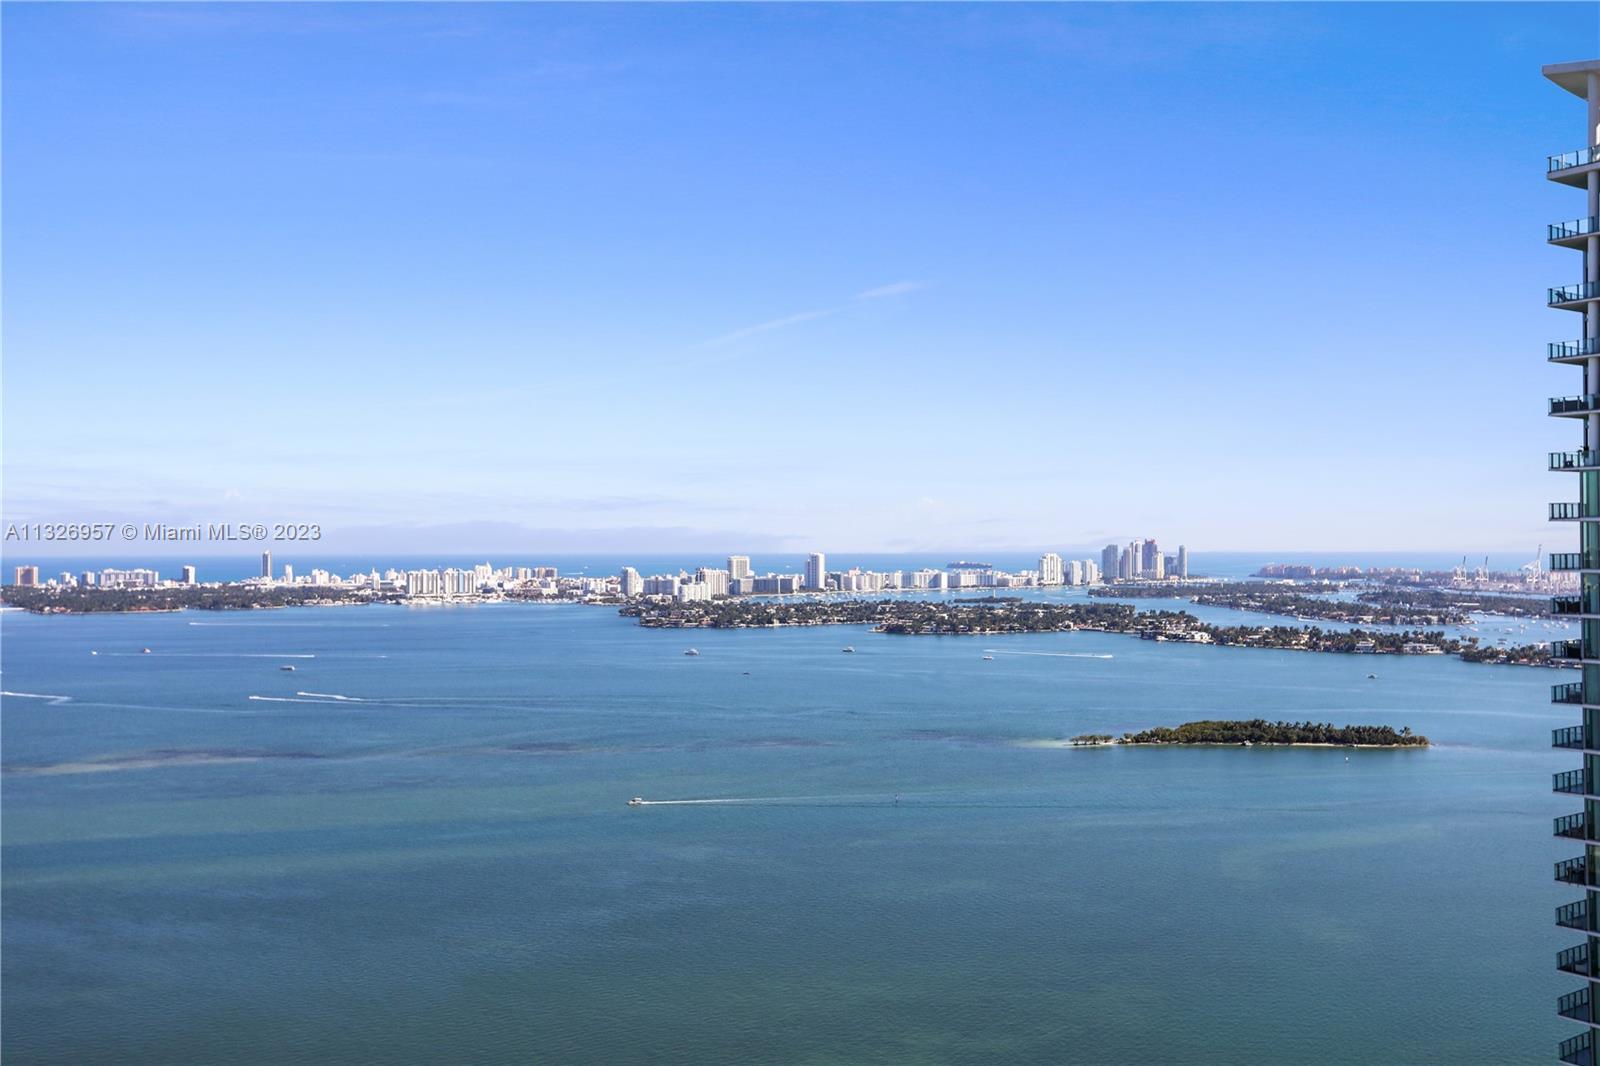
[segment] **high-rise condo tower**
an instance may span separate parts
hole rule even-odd
[[[1578,573],[1579,593],[1554,597],[1553,612],[1579,619],[1580,639],[1554,642],[1553,657],[1580,665],[1582,680],[1553,686],[1552,702],[1581,707],[1581,723],[1553,730],[1553,747],[1582,752],[1582,766],[1553,775],[1555,792],[1582,797],[1582,810],[1556,817],[1554,835],[1583,843],[1583,854],[1555,863],[1555,881],[1580,888],[1583,896],[1556,908],[1556,925],[1582,933],[1583,940],[1557,953],[1557,970],[1584,979],[1584,984],[1559,998],[1558,1014],[1584,1024],[1583,1031],[1559,1044],[1558,1057],[1564,1063],[1595,1066],[1600,970],[1600,223],[1600,60],[1545,66],[1544,76],[1587,102],[1582,148],[1548,158],[1547,178],[1586,192],[1583,216],[1574,220],[1548,225],[1548,244],[1580,253],[1582,266],[1577,282],[1548,290],[1547,306],[1579,314],[1577,338],[1548,344],[1548,361],[1577,367],[1583,378],[1579,395],[1551,399],[1549,414],[1574,420],[1581,430],[1580,450],[1550,454],[1550,469],[1575,472],[1579,484],[1575,499],[1550,504],[1550,519],[1577,524],[1579,551],[1551,555],[1551,570]]]

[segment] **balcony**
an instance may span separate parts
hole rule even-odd
[[[1556,571],[1572,571],[1600,569],[1600,553],[1592,553],[1587,556],[1582,552],[1552,553],[1549,562],[1549,569]]]
[[[1581,188],[1586,186],[1586,168],[1600,161],[1600,145],[1599,145],[1547,157],[1547,177],[1551,180]]]
[[[1567,307],[1600,298],[1600,282],[1584,282],[1548,289],[1547,302],[1550,307]]]
[[[1595,1066],[1592,1045],[1592,1033],[1586,1030],[1576,1036],[1562,1041],[1558,1048],[1558,1060],[1570,1066]]]
[[[1583,505],[1573,502],[1557,502],[1549,504],[1549,521],[1600,520],[1600,513],[1594,513],[1595,509],[1589,507],[1589,513],[1584,513]]]
[[[1554,471],[1600,469],[1600,451],[1592,450],[1583,450],[1572,452],[1557,452],[1549,453],[1549,470]]]
[[[1600,338],[1586,338],[1573,341],[1547,343],[1547,361],[1558,362],[1586,359],[1590,357],[1600,355]]]
[[[1558,595],[1550,598],[1552,613],[1559,616],[1582,615],[1600,615],[1600,596],[1585,596],[1581,594]]]
[[[1551,693],[1551,702],[1559,704],[1580,704],[1584,703],[1583,694],[1583,684],[1579,682],[1569,682],[1552,686]]]
[[[1552,659],[1571,660],[1581,660],[1585,658],[1582,640],[1568,639],[1550,642],[1550,654]]]
[[[1568,247],[1581,247],[1589,236],[1600,233],[1600,219],[1592,216],[1547,226],[1547,242]]]
[[[1589,394],[1585,395],[1551,398],[1549,402],[1549,415],[1554,416],[1583,416],[1600,411],[1600,396]]]
[[[1589,931],[1587,900],[1580,900],[1557,907],[1556,915],[1556,924],[1561,927],[1583,931]]]
[[[1587,1021],[1592,1021],[1590,989],[1586,986],[1573,992],[1561,996],[1558,1000],[1558,1015],[1572,1020]]]
[[[1575,794],[1584,794],[1586,785],[1583,768],[1560,772],[1553,775],[1553,791],[1558,793]],[[1581,870],[1583,858],[1563,861],[1567,863],[1578,863]],[[1557,865],[1559,880],[1561,864]]]
[[[1584,727],[1580,725],[1573,725],[1552,730],[1552,747],[1564,749],[1583,749],[1585,745]],[[1556,831],[1560,833],[1559,824]]]

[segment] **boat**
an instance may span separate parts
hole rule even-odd
[[[847,646],[842,649],[842,653],[850,654],[855,652],[854,646]]]
[[[152,654],[152,649],[148,647],[144,647],[142,650],[142,654]]]
[[[633,807],[645,805],[646,801],[641,797],[636,796],[630,799],[627,803],[628,806]]]
[[[291,672],[296,671],[296,667],[293,665],[281,665],[279,670]]]
[[[1374,673],[1369,673],[1367,676],[1368,679],[1377,679],[1377,675]]]
[[[993,661],[994,657],[991,655],[985,655],[981,657],[983,661]]]
[[[686,650],[683,654],[686,656],[697,656],[700,654],[697,649],[691,648]]]

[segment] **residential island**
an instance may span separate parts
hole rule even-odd
[[[1560,666],[1545,644],[1510,647],[1483,646],[1476,638],[1452,638],[1439,631],[1328,630],[1317,627],[1209,624],[1184,611],[1139,611],[1131,604],[1106,602],[1056,603],[1024,600],[1014,596],[937,602],[884,599],[816,600],[727,600],[708,603],[631,603],[620,609],[647,628],[712,629],[829,625],[867,625],[879,633],[913,636],[974,636],[1085,630],[1131,635],[1153,641],[1349,654],[1452,654],[1470,662],[1515,665]]]
[[[1168,556],[1150,539],[1106,546],[1101,561],[1122,576],[1110,580],[1099,562],[1044,554],[1036,570],[1007,572],[984,562],[956,561],[943,570],[829,571],[823,553],[808,555],[803,573],[755,573],[748,555],[729,555],[726,566],[646,576],[627,565],[614,574],[564,574],[549,566],[378,569],[342,576],[316,567],[297,576],[290,565],[275,570],[270,552],[263,553],[259,576],[227,582],[201,582],[194,566],[183,566],[180,579],[163,579],[155,570],[109,568],[41,580],[37,566],[18,566],[14,583],[0,590],[4,606],[44,614],[252,609],[385,603],[418,606],[449,603],[562,602],[614,606],[647,628],[739,628],[796,625],[865,625],[891,635],[946,636],[1085,630],[1119,633],[1160,641],[1356,654],[1450,654],[1469,662],[1547,666],[1570,665],[1544,645],[1492,646],[1470,636],[1450,637],[1432,627],[1469,625],[1475,612],[1525,616],[1549,613],[1549,603],[1496,590],[1520,577],[1524,592],[1543,591],[1561,576],[1525,568],[1521,575],[1337,568],[1290,577],[1263,567],[1263,580],[1232,582],[1189,576],[1187,549]],[[1204,621],[1183,610],[1140,611],[1119,599],[1187,599],[1198,605],[1385,628],[1339,630],[1296,625],[1225,625]],[[1093,600],[1023,599],[1016,591],[1083,585]],[[984,598],[905,598],[904,594],[988,591]]]

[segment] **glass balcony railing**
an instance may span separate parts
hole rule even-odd
[[[1547,240],[1554,241],[1591,235],[1600,232],[1600,219],[1592,216],[1555,224],[1548,224],[1547,229],[1548,233]]]
[[[1554,596],[1550,598],[1552,613],[1556,615],[1600,615],[1600,596],[1577,594]]]
[[[1596,513],[1593,507],[1589,508],[1587,514],[1581,504],[1574,502],[1553,502],[1549,506],[1549,521],[1556,521],[1591,519],[1600,520],[1600,513]]]
[[[1552,730],[1552,747],[1567,749],[1581,749],[1585,746],[1584,727],[1580,725],[1573,725]]]
[[[1581,682],[1571,682],[1552,686],[1551,693],[1551,702],[1563,704],[1583,704],[1583,686]]]
[[[1594,553],[1586,555],[1577,551],[1567,553],[1554,553],[1550,555],[1549,569],[1557,571],[1572,571],[1590,569],[1600,569],[1600,553]]]
[[[1560,772],[1553,775],[1553,791],[1558,793],[1577,794],[1583,794],[1586,786],[1583,768]],[[1565,861],[1582,863],[1582,858]]]
[[[1586,165],[1600,160],[1600,144],[1585,148],[1547,157],[1547,171],[1552,172]]]
[[[1600,338],[1585,338],[1573,341],[1547,343],[1547,359],[1554,360],[1589,357],[1600,354]]]
[[[1600,451],[1592,450],[1582,450],[1571,452],[1555,452],[1549,453],[1549,469],[1553,471],[1592,468],[1600,467]]]
[[[1587,943],[1582,943],[1562,950],[1558,953],[1557,967],[1564,972],[1584,976],[1589,976],[1589,956]]]
[[[1600,282],[1585,282],[1548,289],[1547,304],[1555,305],[1590,299],[1600,296]]]
[[[1592,355],[1600,355],[1600,336],[1588,336],[1577,341],[1552,341],[1544,347],[1544,357],[1549,360],[1572,359],[1586,359]]]
[[[1550,642],[1551,657],[1557,659],[1567,659],[1580,660],[1584,658],[1583,645],[1581,640],[1569,639]]]
[[[1547,173],[1570,169],[1600,161],[1600,145],[1587,148],[1559,154],[1547,157]]]
[[[1556,912],[1556,923],[1559,927],[1588,931],[1587,903],[1586,899],[1559,906]]]
[[[1555,865],[1555,880],[1564,883],[1582,885],[1586,883],[1586,862],[1583,856],[1558,861]]]
[[[1592,1033],[1586,1030],[1576,1036],[1563,1040],[1558,1047],[1558,1060],[1568,1066],[1595,1066],[1592,1045]]]
[[[1553,416],[1593,413],[1600,410],[1600,395],[1589,394],[1585,395],[1551,398],[1549,402],[1549,414]]]
[[[1558,1015],[1570,1019],[1584,1021],[1589,1021],[1592,1017],[1590,1009],[1591,998],[1589,988],[1586,986],[1575,991],[1561,996],[1558,1000]]]
[[[1554,836],[1570,839],[1587,839],[1587,821],[1583,812],[1576,812],[1558,817],[1553,820]]]

